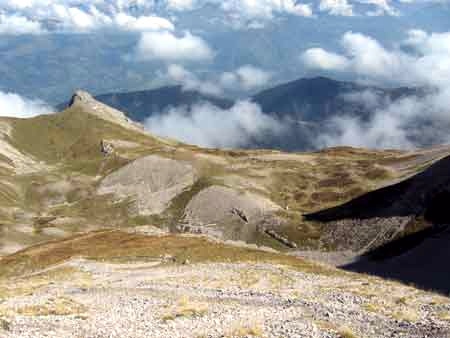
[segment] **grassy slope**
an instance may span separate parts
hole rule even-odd
[[[174,262],[181,264],[187,260],[192,263],[217,262],[253,262],[279,264],[290,266],[303,271],[326,274],[338,274],[337,270],[319,265],[287,255],[267,252],[243,247],[231,246],[215,242],[202,237],[169,235],[160,237],[126,233],[114,230],[104,230],[76,236],[67,239],[34,246],[9,256],[0,259],[0,277],[18,276],[27,273],[31,273],[63,262],[74,257],[83,257],[94,260],[111,261],[160,260],[165,256],[173,258]]]
[[[49,164],[58,165],[70,172],[74,171],[90,175],[95,175],[99,173],[104,157],[99,150],[101,139],[117,139],[139,143],[147,151],[162,145],[156,139],[133,132],[107,121],[103,120],[76,107],[72,107],[59,114],[41,116],[31,119],[13,120],[13,126],[12,145],[26,153],[30,154],[36,158]]]
[[[59,114],[41,116],[30,119],[6,119],[12,128],[11,136],[6,139],[11,145],[36,161],[45,164],[43,170],[32,174],[12,175],[11,172],[0,173],[0,208],[0,215],[5,226],[1,239],[7,242],[11,241],[28,245],[54,237],[43,235],[42,229],[48,226],[45,221],[57,218],[75,218],[61,228],[65,231],[71,233],[84,230],[88,227],[108,226],[126,223],[128,218],[128,206],[127,202],[117,204],[104,197],[96,196],[95,189],[98,179],[124,165],[133,159],[156,150],[164,145],[155,138],[131,131],[110,122],[101,119],[77,107],[72,107]],[[132,142],[138,145],[135,148],[106,157],[100,152],[100,143],[102,139],[115,139]],[[16,231],[16,225],[25,225],[34,227],[34,233],[23,233]],[[52,185],[70,183],[69,191],[51,189]],[[19,217],[16,210],[20,210]]]
[[[283,158],[283,154],[270,151],[229,151],[214,149],[206,149],[180,144],[171,147],[156,138],[139,133],[101,119],[78,107],[74,106],[61,113],[28,119],[7,119],[13,128],[9,141],[15,148],[39,161],[44,162],[48,169],[29,175],[12,176],[10,172],[0,173],[0,207],[17,208],[29,216],[25,221],[6,213],[0,208],[0,214],[5,223],[13,227],[24,222],[34,227],[35,233],[27,235],[12,231],[0,235],[0,240],[14,233],[14,240],[28,245],[54,238],[44,233],[54,219],[65,219],[65,223],[59,227],[69,235],[91,229],[114,226],[123,227],[145,224],[165,225],[170,227],[177,223],[190,199],[201,189],[213,184],[223,184],[239,190],[255,192],[271,199],[284,209],[278,214],[287,221],[278,231],[302,246],[318,246],[322,225],[305,222],[301,214],[340,204],[395,179],[405,173],[388,169],[394,163],[411,159],[398,152],[388,151],[380,152],[341,148],[307,154],[294,154],[292,158]],[[169,209],[159,217],[130,217],[128,213],[128,201],[113,203],[109,198],[95,195],[95,188],[101,178],[132,160],[149,153],[189,162],[195,167],[200,177],[196,185],[175,199]],[[118,149],[114,155],[105,157],[100,151],[100,143],[102,139],[128,141],[137,144],[134,148]],[[257,236],[248,240],[277,247],[277,243],[263,236]],[[54,191],[47,187],[69,181],[70,187],[68,191]],[[5,185],[2,180],[7,180],[13,185]],[[238,180],[230,181],[231,177]]]

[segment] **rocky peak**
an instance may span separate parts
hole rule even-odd
[[[85,91],[81,90],[77,90],[72,97],[70,103],[69,107],[75,107],[80,108],[84,111],[94,115],[100,118],[120,125],[128,129],[132,129],[136,131],[144,132],[143,126],[131,120],[122,112],[102,103],[98,101],[89,93]]]
[[[85,91],[81,90],[77,90],[73,95],[70,102],[70,106],[71,106],[79,102],[82,103],[87,103],[95,101],[95,100],[91,94]]]

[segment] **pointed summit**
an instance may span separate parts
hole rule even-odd
[[[72,97],[69,105],[69,109],[81,109],[86,112],[96,116],[102,119],[113,123],[118,124],[125,128],[135,130],[135,131],[144,132],[144,129],[142,125],[133,121],[127,117],[125,113],[113,108],[98,101],[89,93],[85,91],[81,90],[77,90]]]
[[[91,94],[86,91],[81,90],[77,90],[73,95],[70,102],[69,106],[72,106],[77,103],[88,103],[94,101],[96,101],[95,100]]]

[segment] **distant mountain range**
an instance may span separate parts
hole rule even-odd
[[[273,87],[248,98],[259,105],[264,113],[282,120],[288,125],[288,130],[282,135],[267,135],[261,140],[254,140],[247,148],[269,148],[290,151],[298,151],[316,149],[315,139],[326,127],[327,121],[338,116],[357,116],[365,120],[372,115],[377,106],[377,102],[395,101],[403,97],[422,94],[424,90],[405,87],[388,89],[348,82],[339,81],[324,77],[301,79]],[[170,108],[183,106],[191,107],[196,104],[206,102],[222,109],[228,109],[233,106],[235,100],[203,94],[194,90],[186,90],[181,86],[168,86],[144,91],[105,94],[96,96],[97,100],[127,113],[129,118],[142,123],[148,118],[157,114],[165,114]],[[63,108],[65,104],[58,107]]]
[[[363,85],[351,82],[343,82],[324,77],[314,77],[301,79],[274,87],[263,91],[253,97],[252,100],[260,105],[265,113],[274,113],[281,117],[294,117],[305,122],[321,122],[337,115],[346,114],[362,116],[367,116],[371,114],[367,102],[348,95],[360,93],[370,92],[377,96],[381,100],[386,99],[394,101],[402,97],[419,94],[421,91],[415,88],[404,87],[389,89]]]
[[[179,85],[177,86],[167,86],[152,90],[141,91],[121,93],[113,93],[96,96],[97,100],[110,106],[122,111],[127,112],[128,116],[135,121],[142,122],[149,117],[157,113],[166,112],[170,107],[189,106],[202,102],[208,102],[223,109],[229,108],[234,104],[233,100],[203,94],[197,91],[185,90]]]

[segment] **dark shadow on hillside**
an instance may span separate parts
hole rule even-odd
[[[374,275],[385,278],[394,279],[407,284],[411,284],[422,289],[438,291],[450,295],[450,227],[446,226],[435,226],[430,228],[387,244],[373,251],[368,253],[355,262],[341,267],[346,270]]]
[[[357,220],[356,224],[371,224],[370,219],[381,219],[385,224],[391,222],[395,226],[395,217],[402,216],[408,216],[422,224],[422,230],[414,233],[415,229],[407,229],[400,238],[398,237],[371,249],[356,261],[341,268],[348,270],[398,280],[421,288],[434,290],[449,294],[450,288],[450,157],[446,157],[431,166],[423,172],[400,183],[371,192],[340,206],[304,216],[309,220],[329,223],[330,226],[341,226],[345,223],[353,224],[351,220]],[[378,230],[372,228],[374,237],[379,234]]]

